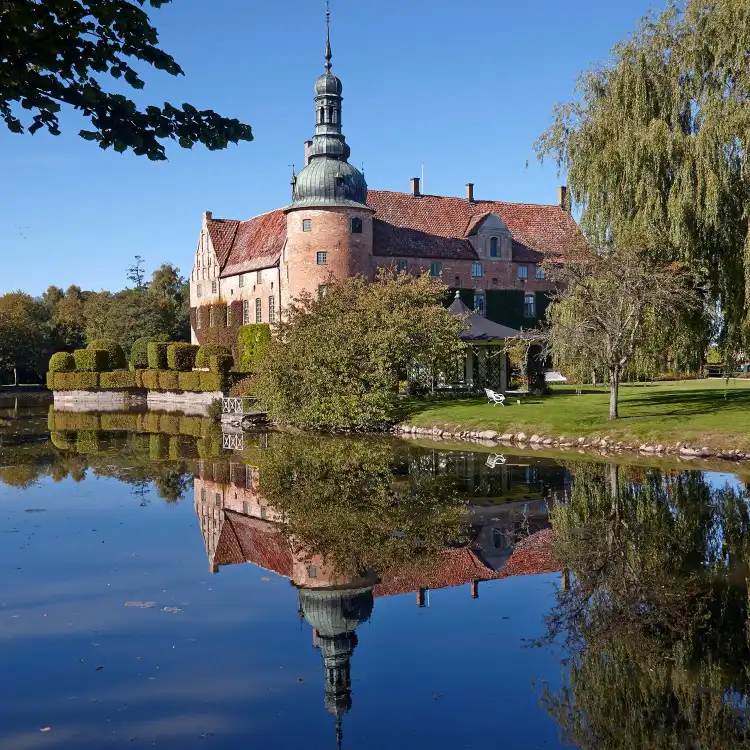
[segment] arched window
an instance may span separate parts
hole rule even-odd
[[[490,242],[490,257],[498,257],[498,237],[491,237]]]
[[[332,108],[331,112],[332,118],[331,116],[331,121],[333,124],[337,124],[337,110],[334,108]]]

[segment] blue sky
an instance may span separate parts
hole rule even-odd
[[[163,46],[186,71],[179,79],[145,68],[146,90],[136,93],[139,103],[190,102],[253,125],[255,141],[219,152],[168,146],[169,162],[153,163],[142,157],[102,150],[76,136],[82,124],[74,114],[62,118],[63,135],[18,136],[0,129],[0,233],[0,293],[20,289],[37,295],[50,285],[116,290],[126,285],[125,270],[135,254],[143,255],[148,271],[167,261],[189,273],[203,209],[217,217],[245,219],[288,203],[291,164],[303,165],[303,142],[314,133],[312,86],[323,69],[324,0],[176,0],[152,14]],[[612,45],[628,33],[652,4],[647,0],[624,0],[620,2],[539,0],[515,3],[504,0],[332,0],[333,70],[344,84],[344,131],[352,148],[351,162],[364,168],[370,188],[406,191],[424,163],[426,193],[463,196],[465,182],[475,182],[477,198],[553,204],[559,179],[553,164],[537,165],[531,145],[548,124],[554,103],[570,98],[578,72],[606,56]]]

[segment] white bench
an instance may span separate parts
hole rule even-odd
[[[499,404],[504,406],[505,396],[485,387],[485,392],[489,402],[495,405]]]

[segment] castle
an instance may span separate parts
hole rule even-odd
[[[238,326],[253,323],[276,323],[286,306],[303,292],[322,296],[331,282],[359,274],[372,279],[381,267],[439,278],[471,308],[495,322],[514,329],[531,328],[543,317],[552,283],[544,276],[543,260],[562,256],[579,237],[578,227],[566,208],[566,189],[561,187],[555,205],[537,205],[480,200],[475,197],[473,184],[467,184],[465,198],[423,195],[418,178],[412,178],[410,193],[369,190],[363,174],[349,163],[350,149],[342,132],[342,82],[331,71],[330,21],[327,14],[328,30],[325,51],[325,71],[315,83],[316,130],[313,140],[305,142],[305,167],[292,178],[292,204],[248,220],[220,219],[205,211],[190,281],[192,343],[218,343],[235,346]]]

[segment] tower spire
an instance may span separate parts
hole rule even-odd
[[[326,63],[325,67],[327,72],[330,72],[332,66],[331,65],[332,54],[330,40],[330,0],[327,0],[326,7],[326,42],[325,55]]]

